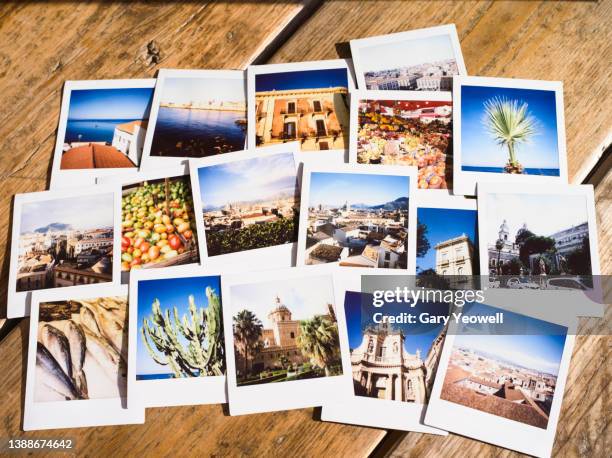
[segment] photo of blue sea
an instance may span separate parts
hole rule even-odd
[[[119,88],[117,89],[98,89],[76,90],[71,91],[69,108],[64,143],[83,142],[112,142],[116,125],[137,120],[144,120],[148,119],[153,92],[153,88]]]
[[[560,166],[557,118],[556,93],[552,90],[529,89],[465,85],[461,89],[461,170],[468,172],[505,173],[505,168],[510,162],[510,151],[514,153],[516,166],[526,175],[560,176]],[[496,120],[487,112],[486,107],[496,102],[502,104],[508,110]]]
[[[143,380],[167,379],[176,377],[169,365],[161,365],[151,356],[151,351],[163,362],[168,356],[157,349],[149,337],[149,349],[143,340],[143,323],[146,318],[150,327],[156,327],[152,322],[152,303],[157,299],[160,304],[161,313],[165,314],[169,309],[170,317],[170,323],[174,327],[178,342],[184,349],[188,348],[189,343],[177,328],[174,319],[174,307],[177,308],[178,316],[181,321],[185,315],[188,323],[192,323],[189,308],[189,295],[193,296],[197,310],[208,308],[208,300],[206,296],[206,287],[212,288],[216,294],[220,296],[220,276],[195,276],[193,277],[175,278],[140,281],[138,285],[138,306],[137,313],[138,333],[136,349],[136,380]]]

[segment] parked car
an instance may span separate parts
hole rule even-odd
[[[527,278],[513,277],[507,280],[507,288],[518,289],[540,289],[540,284],[532,282]]]
[[[546,285],[546,289],[565,290],[584,290],[591,289],[578,277],[563,277],[561,278],[552,278],[547,280]]]

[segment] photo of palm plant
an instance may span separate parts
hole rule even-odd
[[[556,94],[553,90],[528,89],[463,85],[461,91],[461,171],[552,176],[560,176]]]
[[[234,344],[237,384],[243,386],[342,375],[340,349],[331,275],[290,279],[281,282],[275,281],[260,283],[234,285],[231,289],[232,306]]]
[[[220,293],[220,276],[195,276],[193,277],[147,280],[138,282],[138,330],[139,338],[137,346],[136,369],[136,380],[146,380],[194,377],[219,376],[225,375],[225,356]]]

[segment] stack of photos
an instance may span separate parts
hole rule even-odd
[[[165,176],[161,178],[146,179],[135,183],[124,185],[122,189],[121,252],[121,271],[126,272],[139,268],[158,268],[197,263],[199,258],[193,201],[189,176],[182,174],[178,176]]]
[[[504,329],[488,330],[482,325],[472,324],[449,330],[425,420],[429,424],[482,440],[537,456],[550,456],[568,367],[574,340],[576,317],[556,311],[542,316],[542,310],[522,303],[513,296],[505,295],[504,303],[510,299],[514,306],[495,307],[476,303],[471,304],[462,312],[467,316],[479,316],[492,315],[501,310],[504,314]]]
[[[410,192],[414,184],[414,168],[371,166],[305,167],[304,173],[299,241],[298,246],[298,265],[312,265],[335,263],[341,266],[408,270],[410,264],[411,240],[414,230],[410,223],[414,219],[409,215],[415,211],[410,204]]]
[[[94,184],[96,176],[116,174],[122,170],[134,170],[139,166],[142,156],[155,80],[141,80],[68,81],[65,85],[52,174],[51,189],[82,184]]]
[[[336,387],[342,373],[340,346],[332,274],[305,275],[301,270],[293,268],[275,272],[275,280],[271,281],[268,273],[250,274],[247,281],[243,275],[224,277],[223,292],[225,307],[224,321],[226,329],[233,329],[226,334],[226,348],[234,348],[228,354],[228,389],[231,415],[320,405],[334,396],[334,391],[325,389]]]
[[[151,114],[151,125],[146,139],[143,166],[148,169],[166,165],[180,163],[186,158],[195,158],[211,156],[244,149],[247,129],[246,118],[246,92],[244,71],[198,70],[160,70],[157,81]]]
[[[417,93],[401,91],[388,92],[376,91],[362,91],[353,94],[351,113],[352,129],[350,161],[365,164],[409,165],[418,167],[418,189],[446,189],[452,186],[451,178],[452,168],[452,100],[449,94],[437,92],[429,92]]]
[[[12,253],[9,281],[8,317],[24,316],[28,309],[28,298],[31,291],[76,286],[87,286],[105,283],[118,283],[118,235],[114,229],[118,208],[117,200],[119,196],[116,186],[106,186],[77,191],[71,190],[53,191],[16,195],[11,249]]]
[[[445,91],[452,91],[454,75],[467,75],[456,30],[454,25],[441,26],[349,41],[355,69],[357,84],[360,89],[377,90]]]
[[[281,267],[291,265],[292,248],[297,239],[300,200],[295,153],[297,144],[280,145],[256,152],[236,153],[230,157],[210,158],[191,162],[190,167],[198,221],[199,233],[204,234],[205,243],[200,243],[201,259],[219,263],[227,261],[238,262],[248,259],[255,260],[257,253],[264,256],[257,259],[259,266]]]
[[[40,293],[33,299],[32,315],[30,329],[30,350],[28,360],[28,377],[26,391],[26,409],[23,429],[31,429],[106,424],[143,422],[145,415],[135,415],[136,411],[130,412],[122,406],[126,396],[127,378],[127,287],[99,286],[93,297],[74,288]]]
[[[354,88],[346,61],[342,60],[325,61],[257,66],[252,66],[248,68],[249,102],[249,125],[254,126],[249,132],[249,148],[267,146],[290,141],[300,141],[300,151],[324,151],[333,150],[341,152],[344,159],[344,151],[348,149],[349,125],[349,90]]]
[[[172,270],[171,276],[159,270],[133,272],[130,289],[132,313],[130,345],[129,403],[146,407],[226,402],[225,387],[225,374],[226,370],[221,298],[221,276],[209,273],[199,268],[183,266]]]
[[[562,83],[555,82],[476,77],[459,77],[454,79],[455,123],[454,148],[454,176],[455,184],[453,190],[454,194],[475,195],[476,182],[552,183],[567,183],[567,166],[563,109]]]

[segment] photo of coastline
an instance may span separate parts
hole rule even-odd
[[[113,267],[112,263],[114,240],[114,193],[79,196],[72,198],[59,198],[23,203],[21,209],[20,232],[17,259],[16,291],[25,291],[111,282]]]
[[[346,291],[344,306],[348,333],[354,391],[355,395],[386,400],[424,404],[428,402],[438,365],[446,332],[444,324],[425,324],[421,323],[390,325],[386,323],[377,324],[372,321],[374,313],[382,310],[373,306],[371,298],[362,293]],[[448,316],[449,308],[447,304],[426,303],[417,302],[411,310],[413,314],[428,313],[433,316]],[[405,312],[405,305],[387,301],[384,305],[385,314],[391,316]]]
[[[219,276],[194,276],[189,277],[147,280],[138,281],[138,307],[137,311],[138,335],[136,354],[136,380],[147,380],[215,376],[225,375],[225,357]]]
[[[418,207],[417,212],[417,275],[435,275],[452,276],[451,283],[468,279],[462,279],[454,276],[465,276],[478,275],[479,270],[477,232],[477,211],[466,209]]]
[[[321,69],[255,74],[255,110],[256,132],[255,141],[257,146],[264,146],[291,141],[300,141],[300,150],[306,151],[346,149],[348,142],[349,110],[348,97],[348,68]]]
[[[166,77],[162,80],[160,104],[157,115],[150,152],[150,156],[171,157],[184,157],[199,158],[244,149],[246,134],[246,100],[244,78],[194,77]]]
[[[34,402],[94,399],[125,397],[126,393],[127,357],[127,296],[97,297],[85,299],[73,299],[43,303],[39,303],[39,308],[34,391]]]
[[[467,172],[477,172],[560,177],[560,164],[558,136],[556,94],[555,90],[526,89],[470,85],[460,86],[461,97],[461,170]]]
[[[360,99],[358,103],[357,148],[357,162],[364,164],[408,165],[418,167],[418,189],[447,189],[451,181],[452,167],[452,101],[408,100],[386,100]]]
[[[135,168],[140,164],[153,94],[153,88],[109,88],[107,89],[74,89],[70,91],[69,107],[60,168],[64,170],[69,169],[117,168]]]
[[[410,177],[368,173],[312,172],[310,176],[310,185],[305,250],[305,265],[311,265],[338,262],[340,266],[399,269],[407,269],[407,254],[409,191]]]
[[[332,278],[328,276],[284,279],[282,283],[275,281],[233,285],[231,289],[235,364],[238,387],[342,375],[340,348],[334,302]]]
[[[296,242],[299,217],[299,209],[300,201],[295,160],[292,153],[282,153],[206,166],[198,168],[198,176],[203,214],[208,257],[292,243]]]
[[[441,399],[539,428],[547,429],[552,403],[555,394],[560,364],[567,335],[566,327],[504,310],[504,326],[520,330],[516,335],[502,335],[481,333],[477,330],[455,337],[440,396]],[[468,315],[491,315],[501,310],[487,305],[474,303],[463,311]]]

